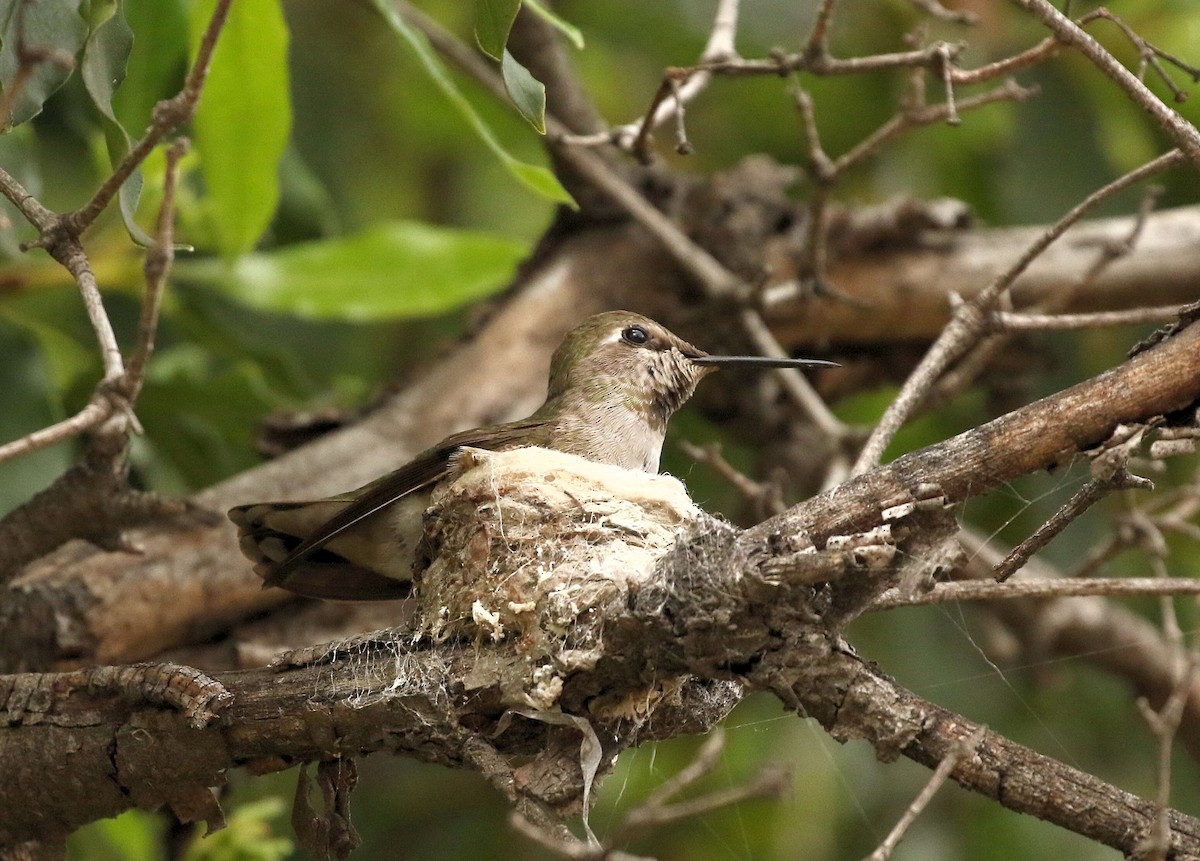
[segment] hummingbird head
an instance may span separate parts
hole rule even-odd
[[[647,317],[629,311],[614,311],[594,315],[569,332],[552,357],[548,396],[552,400],[578,397],[584,405],[602,406],[611,409],[627,408],[642,414],[653,429],[664,430],[669,417],[692,396],[700,380],[721,366],[742,365],[777,367],[836,366],[832,362],[740,356],[711,356]]]
[[[712,370],[691,360],[708,355],[647,317],[626,310],[596,314],[569,332],[551,359],[549,398],[580,397],[583,403],[601,405],[616,409],[626,407],[643,414],[652,425],[664,427],[671,414],[692,395],[698,382]]]

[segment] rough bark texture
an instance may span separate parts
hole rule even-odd
[[[261,498],[310,498],[356,486],[402,463],[407,457],[449,432],[527,414],[541,400],[549,354],[564,332],[583,315],[608,307],[626,306],[665,320],[685,336],[703,341],[708,324],[689,313],[687,283],[644,232],[619,224],[551,235],[503,307],[477,334],[366,420],[196,495],[195,503],[219,513],[234,504]],[[156,525],[131,534],[143,554],[105,553],[76,541],[30,566],[6,584],[0,607],[0,669],[12,671],[140,660],[197,640],[278,603],[283,597],[261,591],[237,549],[231,530],[199,524]],[[912,245],[886,245],[838,263],[831,280],[836,286],[873,304],[869,312],[825,301],[774,314],[778,331],[790,349],[828,342],[869,344],[883,324],[892,344],[898,335],[888,296],[906,296],[904,319],[926,321],[903,337],[924,337],[944,323],[950,290],[967,295],[980,288],[1017,254],[1030,231],[970,231]],[[1146,232],[1156,243],[1111,267],[1079,297],[1079,309],[1172,301],[1193,293],[1200,265],[1192,243],[1200,233],[1200,207],[1154,216]],[[755,218],[730,216],[740,229],[726,231],[727,254],[746,257],[744,242],[757,241],[764,257],[772,260],[796,238],[766,217],[781,205],[771,200]],[[1039,297],[1078,276],[1075,265],[1086,265],[1095,246],[1084,245],[1032,274],[1026,292]],[[1093,228],[1108,235],[1128,233],[1130,219],[1114,219]]]
[[[825,536],[863,530],[877,517],[868,502],[881,509],[908,502],[920,484],[934,484],[949,500],[958,501],[980,494],[1005,481],[1041,470],[1067,465],[1073,457],[1104,442],[1119,424],[1143,421],[1164,415],[1190,424],[1200,400],[1200,325],[1193,323],[1176,336],[1150,350],[1139,353],[1119,367],[938,444],[909,453],[884,466],[843,483],[836,488],[748,531],[751,542],[773,533],[788,535],[805,532],[820,544]]]
[[[402,751],[434,762],[480,768],[520,806],[559,814],[579,809],[593,769],[603,770],[617,751],[639,740],[703,729],[724,714],[737,695],[722,685],[730,680],[776,693],[787,705],[819,719],[838,739],[866,738],[884,760],[903,755],[931,765],[976,727],[903,689],[853,655],[839,637],[838,628],[883,589],[899,584],[913,588],[955,561],[955,504],[996,484],[1102,443],[1116,423],[1193,415],[1200,398],[1200,324],[1192,323],[1106,374],[863,476],[746,532],[703,520],[595,613],[601,623],[577,642],[564,637],[561,654],[529,659],[530,636],[496,635],[489,611],[473,619],[475,643],[436,643],[413,628],[298,654],[283,668],[217,674],[211,684],[184,676],[182,697],[161,694],[178,673],[148,671],[149,691],[121,682],[121,674],[8,677],[0,688],[8,728],[0,754],[0,770],[14,777],[0,792],[0,842],[55,838],[83,822],[133,806],[168,805],[181,819],[220,821],[211,791],[231,766],[258,771],[382,750]],[[1013,809],[1044,818],[1129,853],[1154,821],[1153,805],[989,732],[975,755],[956,767],[953,778]],[[474,539],[501,532],[479,505],[459,515],[451,504],[443,516],[466,518],[454,554],[476,552],[508,582],[504,554],[493,556]],[[1200,853],[1200,821],[1172,812],[1173,850],[1178,858]],[[553,631],[562,621],[535,603],[536,624]],[[43,774],[69,765],[77,781],[47,782]],[[503,763],[511,753],[534,757],[516,770]],[[594,518],[584,504],[581,523]],[[1034,437],[1014,429],[1039,428]]]
[[[918,233],[907,247],[895,240],[878,246],[850,250],[833,264],[829,280],[840,291],[869,304],[867,310],[832,301],[810,311],[770,315],[769,321],[786,344],[821,342],[878,345],[910,339],[924,342],[938,334],[950,318],[950,294],[969,299],[1010,266],[1045,228],[1017,227],[991,230],[961,230]],[[1080,312],[1195,302],[1200,281],[1200,257],[1195,250],[1200,242],[1200,208],[1193,206],[1153,214],[1135,247],[1103,269],[1095,280],[1080,286],[1083,275],[1096,262],[1103,248],[1126,242],[1134,226],[1132,217],[1101,219],[1081,224],[1044,252],[1017,280],[1012,289],[1013,307],[1020,309],[1070,297],[1059,311]]]

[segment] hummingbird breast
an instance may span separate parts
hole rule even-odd
[[[562,415],[556,425],[549,448],[577,455],[596,462],[652,473],[657,473],[663,440],[663,432],[650,424],[643,413],[618,402],[607,402],[581,413],[573,412]]]
[[[699,380],[709,369],[691,364],[682,354],[669,350],[658,353],[648,353],[633,367],[614,368],[577,383],[546,404],[541,412],[551,426],[549,447],[599,462],[652,473],[657,473],[668,419],[692,394]]]

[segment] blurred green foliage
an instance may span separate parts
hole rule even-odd
[[[548,223],[555,198],[538,137],[524,118],[445,66],[373,2],[236,0],[191,137],[178,204],[178,240],[196,249],[180,255],[138,413],[147,431],[134,450],[135,481],[180,493],[210,484],[255,462],[251,441],[256,422],[271,409],[357,405],[460,328],[463,306],[501,288]],[[1019,78],[1042,89],[1037,100],[968,113],[961,126],[918,129],[854,172],[837,191],[847,202],[873,202],[895,195],[958,197],[995,225],[1054,219],[1092,189],[1165,148],[1164,136],[1084,59],[1066,53]],[[149,122],[154,102],[177,92],[213,0],[45,0],[25,8],[29,37],[77,56],[79,74],[43,63],[15,109],[15,128],[0,138],[0,164],[53,209],[79,207]],[[984,659],[979,644],[987,635],[965,608],[929,608],[880,614],[856,623],[851,639],[914,690],[1048,753],[1145,795],[1153,790],[1155,752],[1127,691],[1109,678],[1077,666],[997,667]],[[794,796],[782,802],[753,802],[647,835],[631,849],[669,859],[855,859],[873,848],[928,776],[912,763],[880,765],[861,744],[841,747],[767,698],[752,698],[733,714],[722,766],[700,789],[730,785],[770,760],[793,768]],[[101,372],[91,332],[67,274],[42,254],[17,251],[33,231],[5,204],[12,226],[0,232],[0,442],[70,415],[84,404]],[[506,828],[504,804],[471,775],[371,757],[354,807],[365,841],[358,859],[542,857]],[[690,63],[703,49],[715,3],[698,0],[616,3],[559,0],[552,11],[579,34],[571,53],[588,91],[608,121],[625,123],[643,114],[666,66]],[[759,151],[799,164],[805,145],[785,81],[719,78],[687,112],[693,157],[661,150],[670,167],[710,174]],[[948,786],[917,824],[895,859],[1114,858],[1109,851]],[[969,41],[963,64],[977,65],[1032,45],[1043,33],[1007,4],[967,3],[985,18],[974,30],[920,19],[908,0],[843,0],[834,19],[832,46],[839,57],[900,50],[904,33],[925,25],[928,38]],[[824,147],[836,157],[892,116],[907,84],[905,74],[803,79],[813,94]],[[197,842],[189,858],[287,858],[289,828],[263,794],[290,794],[292,775],[236,782],[229,830]],[[140,253],[117,212],[108,214],[85,239],[122,345],[133,342],[141,286]],[[1080,475],[1031,477],[968,507],[965,517],[989,525],[1003,541],[1019,540],[1078,487]],[[592,824],[600,831],[686,761],[698,743],[684,739],[627,752],[604,784]],[[1193,0],[1116,1],[1112,10],[1165,50],[1199,62],[1200,12]],[[161,819],[135,812],[81,831],[70,843],[73,859],[162,859]],[[738,49],[747,58],[801,45],[817,4],[758,0],[743,5]],[[754,455],[686,413],[675,423],[665,460],[712,508],[737,513],[738,498],[706,469],[688,465],[673,440],[720,438],[733,462],[751,467]],[[1133,332],[1064,338],[1048,349],[1055,367],[1039,384],[1050,391],[1118,362]],[[9,510],[49,483],[74,457],[70,445],[0,465],[0,512]],[[419,3],[465,41],[502,49],[506,3],[446,4]],[[906,429],[892,454],[968,428],[988,415],[984,399],[968,397]],[[163,160],[158,152],[122,197],[143,232],[152,226],[161,196]],[[0,0],[0,79],[7,87],[16,69],[16,0]],[[1098,517],[1073,524],[1049,558],[1076,559],[1098,536]],[[1200,812],[1196,765],[1178,757],[1176,806]],[[1200,186],[1193,171],[1168,175],[1163,206],[1195,201]],[[847,419],[871,421],[893,392],[880,390],[837,406]],[[1093,33],[1130,65],[1137,56],[1112,25],[1097,21]],[[1195,98],[1179,107],[1193,123],[1200,117]],[[1132,195],[1111,210],[1134,208]]]

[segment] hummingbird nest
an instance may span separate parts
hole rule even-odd
[[[423,628],[433,637],[510,644],[528,668],[520,705],[547,710],[555,705],[565,677],[574,670],[591,670],[602,657],[604,620],[655,574],[656,564],[683,534],[712,519],[692,502],[682,484],[674,478],[600,464],[569,454],[533,447],[497,453],[467,447],[457,462],[459,477],[436,488],[425,519],[424,558],[414,578]]]

